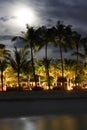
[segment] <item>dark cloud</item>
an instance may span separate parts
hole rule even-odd
[[[56,22],[58,20],[62,20],[66,23],[68,24],[72,24],[76,28],[82,28],[83,32],[85,28],[86,31],[87,16],[86,12],[87,6],[87,1],[85,0],[65,0],[67,1],[63,0],[31,0],[33,1],[29,0],[3,0],[3,1],[1,0],[0,2],[1,4],[8,5],[7,3],[9,3],[14,6],[19,4],[19,5],[23,4],[28,6],[29,8],[33,8],[37,13],[40,20],[41,18],[42,22],[43,23],[48,25],[52,24],[52,21],[54,24],[54,20]],[[0,20],[5,22],[9,20],[14,18],[14,16],[10,17],[10,18],[7,16],[4,17],[4,16],[0,18]],[[6,10],[6,6],[5,6],[5,10]],[[12,8],[11,9],[12,11]]]
[[[40,20],[40,23],[38,19],[38,23],[36,22],[35,21],[36,27],[39,22],[39,26],[44,25],[42,24],[49,26],[56,24],[56,23],[58,20],[62,21],[66,24],[72,25],[73,29],[77,30],[77,31],[86,36],[87,34],[87,12],[86,14],[87,6],[87,1],[85,0],[0,0],[0,25],[1,31],[0,29],[0,36],[1,34],[2,34],[1,29],[3,32],[8,34],[9,35],[1,36],[0,37],[0,40],[4,39],[5,40],[10,40],[11,38],[10,33],[7,32],[12,32],[12,34],[20,33],[16,26],[14,22],[14,19],[16,19],[16,17],[12,15],[13,7],[16,6],[20,5],[21,6],[25,5],[30,8],[34,9],[37,15]],[[55,48],[53,51],[51,47],[48,48],[50,48],[49,51],[50,55],[57,54],[57,50]],[[20,40],[18,46],[18,47],[22,46]],[[11,26],[12,19],[13,21],[12,25]],[[42,56],[44,52],[44,50],[43,49]],[[24,31],[21,29],[20,29],[20,30]],[[17,43],[14,44],[17,45]],[[9,22],[9,26],[8,24]],[[2,28],[3,26],[3,30]]]
[[[86,12],[87,6],[87,2],[84,0],[83,1],[77,0],[66,0],[68,1],[62,0],[48,0],[46,6],[44,7],[45,9],[43,17],[44,15],[46,19],[47,17],[47,21],[47,22],[51,22],[49,21],[48,20],[50,18],[52,18],[50,19],[54,21],[59,20],[61,21],[62,19],[65,23],[70,24],[73,26],[75,27],[73,28],[78,28],[82,33],[85,29],[85,33],[87,30],[87,26],[86,28],[87,20],[87,16]]]
[[[10,16],[12,17],[4,16],[2,17],[0,17],[0,21],[5,22],[6,22],[12,19],[16,19],[16,16]]]
[[[0,40],[10,40],[14,37],[13,36],[9,35],[0,35]]]
[[[9,20],[7,17],[0,17],[0,21],[1,21],[5,22]]]

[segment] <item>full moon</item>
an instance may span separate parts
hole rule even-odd
[[[14,12],[14,16],[16,17],[16,21],[19,26],[25,26],[27,24],[31,25],[35,24],[37,18],[35,13],[34,10],[31,9],[27,7],[20,7],[16,8],[16,10]]]

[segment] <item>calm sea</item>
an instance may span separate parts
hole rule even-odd
[[[30,117],[14,118],[0,119],[0,130],[87,130],[87,115],[61,115],[57,116],[42,116]]]

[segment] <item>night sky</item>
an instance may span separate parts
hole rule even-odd
[[[24,25],[29,24],[30,26],[34,26],[38,27],[43,25],[50,26],[55,25],[58,20],[63,21],[64,21],[64,24],[68,24],[73,26],[71,27],[75,30],[76,30],[83,35],[87,36],[87,11],[86,13],[87,7],[87,1],[85,0],[0,0],[0,43],[6,44],[9,49],[12,49],[13,45],[11,42],[12,35],[13,36],[22,34],[21,33],[21,31],[25,31],[26,30],[26,26]],[[49,51],[50,56],[51,56],[55,53],[54,52],[52,49],[50,46]],[[44,51],[45,50],[42,50],[42,56]]]

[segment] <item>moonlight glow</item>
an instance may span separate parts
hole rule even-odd
[[[16,15],[16,21],[19,26],[25,26],[25,24],[33,25],[34,24],[36,20],[36,16],[34,10],[31,9],[26,7],[19,7],[21,8],[16,8],[15,12],[14,13],[15,17]]]

